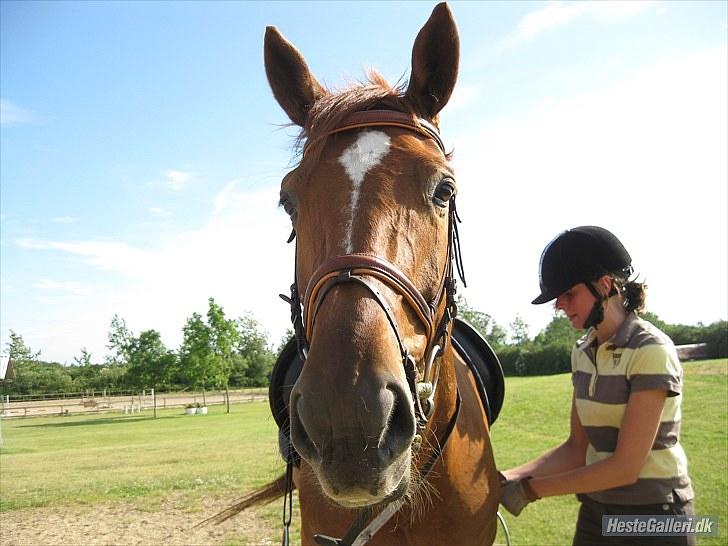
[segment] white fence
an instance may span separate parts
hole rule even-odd
[[[186,393],[155,393],[151,391],[145,391],[137,395],[117,396],[109,396],[101,394],[71,398],[60,398],[35,401],[12,401],[6,396],[1,398],[0,411],[2,418],[17,418],[47,416],[59,416],[107,412],[138,413],[171,408],[183,408],[189,404],[222,405],[227,403],[225,391],[219,391]],[[267,388],[241,390],[239,391],[229,391],[229,403],[234,404],[268,400]]]

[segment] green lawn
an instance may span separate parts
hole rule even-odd
[[[0,511],[78,503],[85,504],[123,500],[137,502],[151,510],[166,496],[177,491],[192,499],[206,494],[239,495],[271,480],[284,470],[278,453],[275,426],[266,403],[234,404],[232,414],[226,415],[222,406],[212,407],[208,416],[184,416],[180,409],[160,411],[156,421],[149,415],[115,415],[17,419],[1,421],[4,446],[0,451]],[[699,515],[718,515],[720,537],[700,539],[700,544],[724,544],[728,511],[728,441],[726,435],[728,420],[728,359],[686,364],[682,440],[687,452],[697,497],[695,510]],[[498,467],[507,468],[531,459],[567,438],[571,385],[568,374],[543,377],[507,378],[505,406],[492,432]],[[518,519],[506,514],[514,545],[570,544],[578,505],[573,496],[542,500],[527,508]],[[271,526],[270,538],[276,543],[280,537],[278,501],[263,511]],[[500,533],[498,542],[505,543]]]
[[[187,416],[179,409],[159,411],[157,420],[148,415],[125,416],[117,414],[69,417],[14,419],[2,421],[4,446],[0,451],[0,511],[72,502],[85,503],[142,497],[162,497],[173,491],[206,492],[215,491],[242,492],[265,483],[283,470],[278,454],[275,424],[265,403],[233,404],[231,415],[225,415],[223,406],[212,406],[207,416]]]

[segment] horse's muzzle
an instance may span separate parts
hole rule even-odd
[[[348,507],[358,507],[375,504],[406,491],[409,479],[410,450],[416,431],[416,424],[411,397],[406,383],[392,380],[375,388],[370,379],[332,392],[297,384],[291,395],[291,438],[296,450],[313,468],[325,493],[335,502]]]

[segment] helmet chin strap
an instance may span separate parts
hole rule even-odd
[[[592,283],[588,281],[584,283],[596,299],[593,307],[584,324],[584,328],[587,329],[592,327],[597,328],[600,323],[604,320],[604,302],[610,297],[617,294],[617,290],[613,283],[612,288],[606,296],[601,294]]]

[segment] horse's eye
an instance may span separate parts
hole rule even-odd
[[[437,186],[433,194],[432,200],[436,206],[444,208],[448,206],[450,200],[455,194],[456,190],[454,181],[450,178],[446,178]]]
[[[293,220],[295,218],[296,210],[291,200],[288,196],[282,196],[279,202],[279,206],[281,206],[289,217]]]

